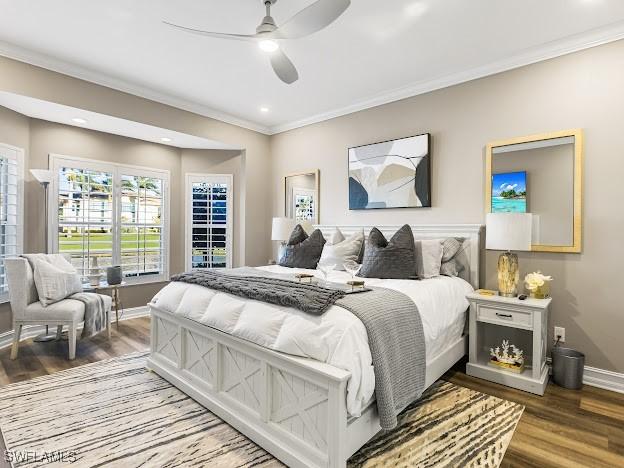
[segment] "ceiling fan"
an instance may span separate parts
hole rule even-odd
[[[266,14],[261,23],[256,29],[256,34],[249,35],[212,32],[190,28],[164,21],[168,25],[187,32],[216,38],[256,42],[261,50],[269,54],[270,62],[277,76],[286,84],[291,84],[298,80],[299,76],[296,68],[280,47],[279,41],[304,37],[323,29],[337,19],[350,5],[350,0],[319,0],[305,8],[287,21],[281,26],[277,25],[271,14],[271,8],[278,0],[262,0],[266,9]]]

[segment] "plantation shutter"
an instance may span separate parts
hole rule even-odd
[[[187,204],[186,265],[188,270],[232,267],[232,184],[232,175],[188,175],[187,177],[186,190]]]
[[[20,225],[21,221],[21,216],[18,197],[18,193],[21,177],[17,150],[0,145],[0,297],[8,295],[8,287],[4,259],[15,256],[21,253]]]

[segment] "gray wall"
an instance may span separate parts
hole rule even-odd
[[[584,245],[582,254],[527,253],[520,255],[522,274],[539,269],[554,276],[552,291],[554,299],[549,328],[558,325],[566,327],[567,344],[586,352],[588,365],[624,373],[624,346],[621,333],[624,328],[624,316],[621,302],[616,295],[622,282],[621,267],[624,257],[621,241],[624,230],[624,213],[619,179],[624,172],[624,140],[621,136],[624,120],[624,40],[508,72],[382,106],[277,135],[271,138],[273,203],[273,215],[282,215],[284,197],[281,179],[285,174],[316,167],[320,169],[320,222],[324,224],[484,223],[484,148],[488,142],[512,137],[580,127],[586,130]],[[347,148],[368,143],[423,133],[432,133],[432,209],[349,211],[347,187]],[[496,251],[485,254],[485,287],[496,288]]]

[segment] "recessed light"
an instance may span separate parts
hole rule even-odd
[[[159,139],[162,140],[160,141],[167,143],[172,141],[172,139],[167,137],[163,137]]]
[[[87,122],[88,121],[82,118],[74,118],[71,120],[75,123],[80,124],[86,124]]]
[[[260,112],[264,113],[268,113],[269,112],[269,108],[267,107],[261,107],[260,110]]]
[[[279,49],[279,44],[275,41],[271,40],[263,40],[258,43],[259,47],[262,51],[272,53],[270,52],[274,52]]]

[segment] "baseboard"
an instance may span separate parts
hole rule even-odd
[[[620,393],[624,393],[624,374],[587,366],[585,365],[583,382],[584,384],[604,389]]]
[[[597,368],[588,366],[585,365],[583,375],[583,384],[620,393],[624,393],[624,374]],[[552,375],[552,358],[548,356],[546,362],[549,367],[549,375]]]
[[[127,320],[149,315],[150,313],[148,306],[140,306],[142,307],[126,308],[120,320],[121,321]],[[31,326],[27,326],[22,329],[21,340],[24,340],[29,338],[33,338],[38,335],[45,332],[45,325],[35,325]],[[8,331],[0,334],[0,349],[7,347],[12,345],[13,337],[13,330]],[[113,323],[115,319],[113,314]]]

